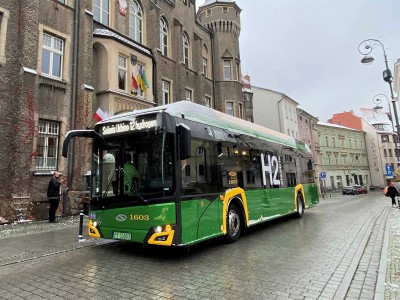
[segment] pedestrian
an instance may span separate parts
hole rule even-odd
[[[65,177],[61,177],[59,172],[55,171],[51,179],[50,180],[47,191],[47,196],[49,200],[50,204],[49,211],[49,222],[52,223],[56,223],[56,212],[59,206],[59,204],[61,193],[61,185],[65,183],[66,182],[66,178]]]
[[[388,188],[387,186],[386,196],[391,198],[392,200],[392,207],[397,207],[395,197],[400,195],[397,189],[394,185],[393,182],[390,182]]]

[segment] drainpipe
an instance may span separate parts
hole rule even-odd
[[[215,65],[215,55],[216,57],[214,42],[214,33],[213,31],[209,29],[210,30],[211,46],[211,53],[212,59],[211,57],[212,71],[212,75],[213,91],[214,105],[214,109],[218,110],[217,104],[216,87],[216,83],[215,72],[216,74]],[[222,106],[221,109],[222,111]]]
[[[79,29],[79,16],[80,0],[75,0],[74,7],[74,13],[73,36],[73,53],[71,89],[71,96],[70,119],[70,130],[75,129],[75,116],[76,104],[77,66],[78,45]],[[72,139],[69,146],[68,163],[68,185],[66,189],[67,196],[63,198],[63,214],[66,214],[67,210],[67,201],[69,198],[70,185],[71,185],[73,181],[73,177],[74,153],[74,143]]]

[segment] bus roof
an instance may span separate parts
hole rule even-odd
[[[298,142],[292,137],[287,135],[262,126],[229,115],[208,107],[194,103],[190,101],[183,100],[170,104],[147,109],[129,112],[113,116],[97,124],[102,124],[110,122],[116,122],[130,120],[138,115],[143,115],[162,111],[174,117],[192,121],[207,125],[216,127],[235,135],[243,135],[267,141],[272,142],[304,152],[311,154],[311,152],[308,146]]]

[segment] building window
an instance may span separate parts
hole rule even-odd
[[[65,4],[65,0],[59,0],[57,1]]]
[[[161,51],[162,55],[167,56],[168,54],[168,27],[165,19],[164,18],[160,18],[160,48],[159,50]]]
[[[194,100],[192,98],[192,90],[188,89],[185,89],[185,99],[190,101]]]
[[[5,51],[6,37],[7,30],[7,26],[9,15],[9,11],[7,10],[2,10],[4,9],[0,7],[0,63],[6,63]]]
[[[143,15],[141,6],[140,6],[136,0],[131,0],[129,20],[130,31],[129,34],[130,38],[134,40],[139,43],[142,43],[143,21]]]
[[[93,3],[93,10],[94,20],[99,22],[103,24],[104,25],[109,26],[109,0],[94,0]]]
[[[227,7],[223,7],[223,13],[228,13],[228,8]]]
[[[208,59],[209,55],[208,54],[208,50],[206,46],[204,45],[203,44],[202,53],[202,74],[208,77]]]
[[[234,105],[233,107],[234,103],[231,101],[227,101],[226,104],[226,109],[225,107],[226,114],[233,116],[234,116]]]
[[[206,108],[207,107],[211,107],[211,97],[207,96],[206,95],[204,99],[205,103]]]
[[[127,66],[127,58],[123,56],[119,55],[118,58],[118,89],[121,90],[125,91],[126,90]]]
[[[231,68],[231,61],[229,60],[225,60],[223,61],[224,75],[224,80],[230,80],[232,79]]]
[[[210,10],[209,8],[206,12],[206,16],[211,16],[212,14],[211,8]]]
[[[57,170],[57,164],[59,137],[59,122],[54,122],[39,120],[38,141],[37,147],[36,170]]]
[[[382,142],[389,142],[389,136],[387,135],[382,135],[381,138]]]
[[[188,36],[186,32],[184,32],[182,37],[183,53],[183,64],[189,67],[189,40]]]
[[[244,104],[240,103],[238,105],[238,117],[241,119],[243,119],[243,105]]]
[[[382,149],[384,150],[384,157],[387,157],[387,150],[386,149]]]
[[[392,149],[388,149],[389,157],[393,157],[392,153]]]
[[[238,61],[236,64],[236,79],[238,82],[241,77],[240,74],[240,65]]]
[[[64,41],[51,35],[44,33],[43,35],[42,58],[41,70],[43,74],[61,79],[62,75],[62,68],[64,49]]]
[[[203,57],[202,58],[202,74],[206,76],[207,76],[207,67],[208,63],[207,58]]]
[[[162,83],[162,90],[163,104],[169,104],[170,102],[170,82],[165,80],[163,80]]]

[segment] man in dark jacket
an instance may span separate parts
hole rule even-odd
[[[386,195],[392,199],[392,207],[396,207],[396,204],[395,197],[400,195],[397,189],[394,185],[391,181],[387,189]]]
[[[47,196],[49,200],[50,204],[49,211],[49,222],[54,223],[56,222],[55,217],[56,219],[56,212],[59,206],[60,197],[61,193],[61,184],[65,182],[65,178],[60,180],[60,173],[57,171],[55,171],[53,176],[50,180],[47,191]]]

